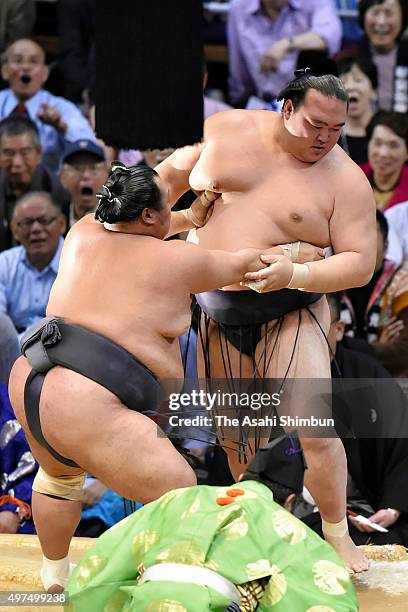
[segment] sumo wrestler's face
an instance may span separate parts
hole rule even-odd
[[[347,110],[347,103],[334,97],[328,97],[318,91],[311,89],[306,94],[302,103],[295,110],[290,99],[286,102],[283,111],[283,116],[286,129],[295,138],[291,140],[291,153],[299,160],[312,163],[317,162],[333,149],[337,142],[346,120]]]

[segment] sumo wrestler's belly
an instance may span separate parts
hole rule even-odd
[[[277,204],[272,200],[248,195],[225,194],[215,202],[213,214],[205,226],[189,233],[189,240],[207,249],[217,249],[235,251],[245,248],[267,248],[292,241],[301,240],[325,247],[330,244],[328,222],[323,213],[317,207],[305,209],[299,206],[294,206],[290,202]]]

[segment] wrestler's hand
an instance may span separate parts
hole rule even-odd
[[[18,513],[6,510],[5,510],[0,512],[0,533],[14,534],[18,532],[19,524],[20,523]]]
[[[294,261],[296,263],[305,263],[315,261],[322,261],[325,257],[325,253],[323,249],[312,244],[306,242],[300,241],[299,251],[298,255]]]
[[[56,108],[49,105],[44,102],[41,106],[41,111],[37,113],[37,116],[42,122],[52,126],[60,133],[65,133],[67,128],[67,124],[63,121],[60,112]]]
[[[240,284],[260,293],[279,290],[286,287],[289,283],[292,277],[293,269],[293,264],[285,255],[261,255],[260,258],[268,266],[256,272],[249,272],[244,275],[245,281],[242,281]]]
[[[279,40],[272,45],[261,58],[260,67],[260,72],[264,74],[273,71],[277,70],[278,66],[281,61],[289,51],[290,46],[288,38],[284,38]]]
[[[190,208],[187,212],[187,215],[191,222],[197,227],[201,227],[205,225],[211,216],[213,211],[213,205],[214,201],[218,198],[220,194],[207,190],[202,192],[200,196],[193,202]]]

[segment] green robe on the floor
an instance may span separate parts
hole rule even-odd
[[[348,573],[335,551],[315,533],[273,501],[272,493],[265,485],[254,481],[247,481],[228,487],[199,486],[171,491],[123,520],[101,536],[78,564],[71,577],[67,588],[70,600],[69,610],[77,612],[113,612],[117,611],[150,612],[186,612],[223,611],[231,602],[215,590],[195,584],[158,581],[137,584],[137,578],[144,569],[158,563],[183,563],[211,569],[221,574],[236,585],[264,577],[270,577],[260,603],[256,609],[260,611],[293,612],[350,612],[358,610],[355,592]],[[234,498],[230,492],[237,489],[243,492]]]

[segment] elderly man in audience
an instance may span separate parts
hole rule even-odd
[[[24,433],[14,414],[8,395],[6,385],[0,382],[0,470],[1,474],[0,489],[0,533],[35,533],[34,523],[31,517],[31,508],[32,486],[34,477],[38,468],[30,449]]]
[[[56,170],[67,141],[75,141],[82,138],[94,140],[94,134],[87,120],[73,103],[61,97],[56,97],[43,88],[49,73],[48,68],[45,63],[45,54],[42,48],[32,40],[21,38],[8,47],[3,57],[2,72],[3,79],[8,82],[10,87],[0,92],[0,120],[12,114],[26,115],[35,122],[38,128],[46,165]]]
[[[42,149],[40,143],[38,130],[35,124],[25,116],[12,116],[0,122],[0,251],[13,246],[11,231],[9,225],[11,213],[17,199],[29,191],[44,191],[49,192],[54,200],[63,208],[69,207],[69,194],[62,186],[60,180],[45,167],[42,162]]]
[[[372,345],[375,355],[385,368],[396,377],[406,375],[408,367],[408,262],[398,265],[386,258],[388,230],[388,223],[382,212],[377,209],[377,257],[375,271],[371,281],[365,286],[346,290],[343,298],[341,318],[346,324],[346,335],[365,339]]]
[[[70,194],[70,202],[68,216],[68,227],[72,227],[73,224],[95,208],[98,202],[96,194],[101,188],[108,176],[109,172],[108,165],[105,158],[105,152],[101,147],[92,141],[83,139],[74,143],[70,143],[67,147],[63,157],[63,162],[61,174],[61,181]]]
[[[11,228],[14,237],[21,245],[4,251],[0,255],[0,364],[3,370],[0,374],[0,381],[7,382],[9,372],[14,361],[19,355],[18,339],[28,327],[44,317],[51,287],[56,277],[63,243],[62,235],[66,228],[66,222],[60,208],[47,192],[30,192],[22,197],[16,204],[11,217]]]

